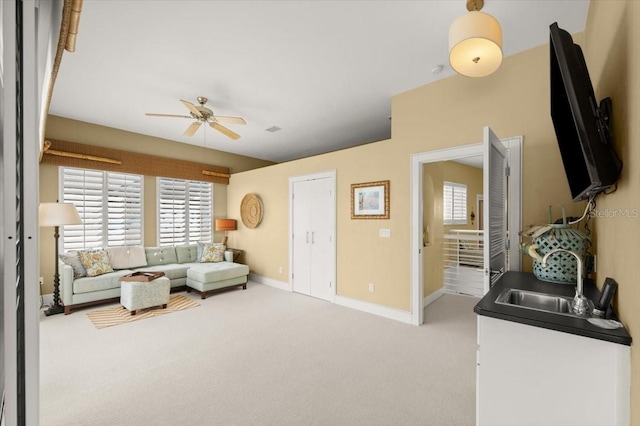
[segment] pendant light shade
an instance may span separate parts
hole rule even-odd
[[[475,10],[467,13],[457,18],[450,27],[449,36],[450,64],[457,73],[471,77],[485,77],[498,69],[502,61],[502,33],[500,24],[492,15]]]

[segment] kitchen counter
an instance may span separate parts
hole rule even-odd
[[[496,303],[496,299],[505,288],[518,289],[563,296],[573,297],[575,293],[575,285],[551,283],[539,280],[531,273],[517,272],[507,272],[498,280],[489,292],[479,301],[473,310],[479,315],[486,316],[504,320],[543,328],[630,346],[632,339],[625,327],[612,330],[602,328],[589,323],[586,319]],[[584,280],[584,295],[596,304],[600,296],[600,292],[591,280]],[[618,320],[615,314],[609,310],[607,318]]]

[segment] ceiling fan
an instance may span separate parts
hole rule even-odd
[[[184,100],[180,100],[189,110],[190,115],[159,114],[155,113],[146,113],[147,116],[167,117],[190,118],[197,120],[186,129],[183,136],[193,136],[203,123],[207,123],[213,128],[228,137],[235,140],[241,136],[219,123],[220,122],[245,125],[246,121],[242,117],[215,116],[212,110],[204,106],[208,102],[208,98],[199,96],[197,99],[199,106]]]

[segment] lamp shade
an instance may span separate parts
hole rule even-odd
[[[48,227],[68,225],[79,224],[83,223],[73,203],[44,202],[39,205],[39,225],[42,227]]]
[[[502,33],[500,24],[493,16],[479,11],[472,11],[458,17],[451,25],[449,33],[450,65],[457,73],[471,77],[485,77],[498,69],[502,61]]]
[[[237,221],[233,219],[216,219],[215,222],[215,230],[218,231],[232,231],[237,229]]]

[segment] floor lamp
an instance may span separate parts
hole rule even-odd
[[[70,203],[46,202],[39,205],[39,223],[40,227],[54,227],[55,249],[55,259],[54,263],[55,267],[54,282],[53,304],[45,311],[46,316],[62,313],[64,308],[60,301],[60,289],[59,291],[60,282],[58,262],[59,252],[59,226],[81,224],[81,219],[74,205]]]

